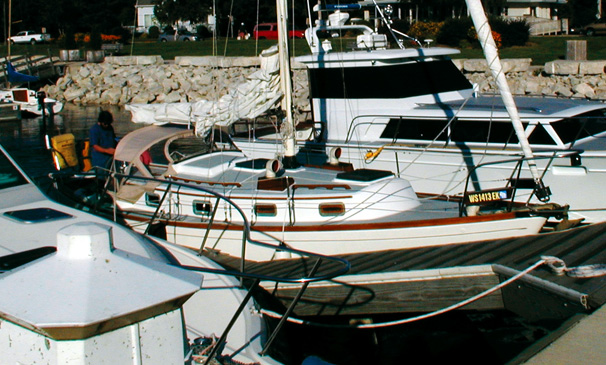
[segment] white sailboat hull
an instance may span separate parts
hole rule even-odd
[[[277,245],[284,241],[288,247],[303,251],[312,252],[324,255],[336,255],[364,253],[389,250],[439,246],[530,235],[538,233],[546,221],[544,217],[537,217],[483,220],[472,217],[451,220],[438,225],[436,221],[423,227],[418,221],[413,225],[391,227],[396,224],[356,225],[345,225],[341,227],[320,226],[310,227],[285,227],[283,232],[277,227],[262,231],[256,230],[254,226],[251,235],[253,240],[269,243]],[[235,257],[241,257],[243,253],[243,235],[241,226],[228,226],[214,223],[214,228],[210,228],[205,242],[204,238],[208,227],[207,223],[178,222],[173,220],[167,223],[166,230],[168,240],[176,244],[196,250],[201,248],[217,250]],[[277,250],[248,243],[245,250],[246,259],[256,261],[268,261],[278,258],[285,258],[283,254]],[[146,226],[138,220],[129,219],[126,213],[127,223],[137,231],[144,231]]]

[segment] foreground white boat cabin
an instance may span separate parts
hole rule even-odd
[[[52,364],[98,362],[123,363],[135,355],[140,359],[153,359],[154,363],[183,364],[190,357],[194,345],[223,334],[233,315],[239,313],[226,339],[225,347],[218,354],[243,363],[277,364],[272,357],[260,355],[267,337],[263,321],[255,302],[249,298],[237,279],[227,275],[217,264],[185,248],[137,234],[124,227],[99,217],[52,202],[40,191],[0,146],[0,227],[3,233],[0,242],[0,287],[4,293],[0,308],[0,351],[3,363],[27,363],[42,362]],[[186,271],[182,265],[192,267]]]

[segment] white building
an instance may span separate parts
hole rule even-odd
[[[154,9],[156,0],[137,0],[135,6],[137,20],[136,31],[147,33],[151,26],[158,26],[161,32],[163,27],[154,15]],[[189,21],[182,22],[180,21],[174,24],[175,28],[185,28],[194,32],[196,31],[196,25],[192,25]],[[213,31],[215,27],[214,15],[208,15],[207,20],[205,24],[210,31]]]
[[[557,11],[555,10],[558,5],[562,5],[567,3],[567,0],[507,0],[507,16],[512,17],[532,17],[546,19],[557,19]]]
[[[155,0],[137,0],[135,5],[137,18],[136,32],[142,32],[147,33],[151,26],[156,26],[160,27],[160,24],[157,20],[154,15],[154,5]]]

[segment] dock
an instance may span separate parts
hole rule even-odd
[[[292,313],[298,317],[346,315],[356,316],[386,313],[417,313],[438,310],[468,299],[509,279],[541,260],[541,256],[552,256],[560,259],[569,267],[606,263],[606,222],[540,235],[456,245],[346,255],[338,256],[351,262],[350,272],[334,281],[311,283]],[[514,283],[464,307],[463,310],[491,310],[506,309],[531,320],[568,318],[579,313],[589,313],[606,303],[606,275],[590,278],[575,278],[565,275],[559,275],[543,264]],[[312,264],[303,259],[287,259],[264,263],[246,262],[246,270],[259,274],[286,275],[303,274]],[[297,284],[281,284],[277,286],[262,283],[268,298],[268,305],[278,309],[287,307],[299,288]],[[205,254],[228,268],[237,268],[241,260],[216,253]]]
[[[55,79],[63,74],[64,63],[60,62],[58,58],[50,55],[14,55],[10,57],[10,60],[17,72],[25,74],[39,77],[41,81],[49,79]],[[9,60],[6,56],[0,59],[2,70],[0,73],[0,82],[4,83],[7,79],[7,71],[6,64]]]
[[[400,313],[406,318],[447,308],[518,277],[519,279],[457,310],[508,310],[531,322],[545,320],[560,320],[560,326],[535,342],[508,362],[512,364],[575,364],[581,361],[593,364],[606,363],[606,351],[601,348],[606,336],[606,243],[606,222],[561,231],[531,236],[464,244],[339,256],[351,262],[351,272],[332,281],[311,283],[293,309],[292,316],[304,319],[319,316],[344,315],[361,318],[368,318],[375,314]],[[256,299],[263,308],[282,314],[299,291],[299,285],[262,283],[263,289]],[[313,262],[301,259],[287,259],[264,263],[246,262],[246,270],[260,274],[293,275],[308,271]],[[207,256],[230,268],[237,268],[241,260],[214,252],[206,252]],[[563,266],[540,264],[546,255],[562,260],[568,270],[562,270]],[[574,268],[582,270],[593,277],[573,277]]]

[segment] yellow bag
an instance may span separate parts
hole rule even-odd
[[[78,167],[79,163],[78,158],[76,151],[75,138],[73,134],[69,133],[67,134],[59,135],[51,138],[51,143],[53,159],[56,169],[59,170],[64,169],[70,167]]]

